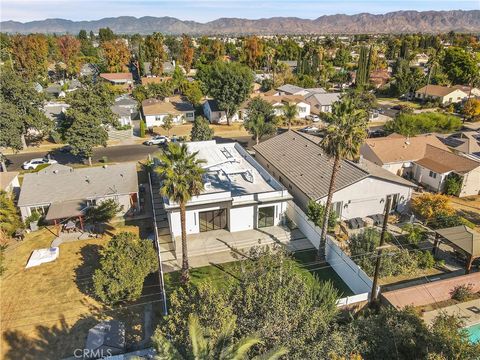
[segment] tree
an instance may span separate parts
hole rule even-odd
[[[190,71],[192,63],[193,62],[194,50],[191,37],[187,36],[189,35],[182,35],[182,48],[181,55],[182,63],[184,66],[187,73]]]
[[[37,34],[32,34],[28,35],[15,35],[12,39],[12,52],[14,60],[15,69],[27,79],[32,79],[45,76],[47,72],[48,48],[48,43],[45,35]]]
[[[453,214],[454,210],[451,206],[449,198],[445,195],[429,193],[423,193],[411,199],[411,202],[413,211],[425,219],[427,224],[439,213],[449,214]]]
[[[469,98],[465,103],[462,110],[462,113],[467,121],[474,121],[472,122],[480,121],[480,100],[475,98]]]
[[[445,51],[441,64],[450,81],[455,84],[470,84],[471,80],[476,76],[478,76],[479,68],[474,59],[468,52],[461,48],[455,47],[448,47]]]
[[[214,131],[213,129],[209,127],[209,123],[207,119],[202,116],[197,116],[194,121],[191,131],[190,140],[193,141],[204,141],[213,139]]]
[[[244,119],[243,126],[252,136],[257,145],[263,136],[273,134],[276,132],[277,126],[272,105],[259,97],[256,97],[249,102],[246,111],[246,118]]]
[[[129,301],[133,301],[139,298],[141,294],[144,281],[147,275],[154,272],[158,267],[157,255],[151,241],[139,239],[135,234],[127,232],[122,232],[112,237],[108,244],[101,253],[100,268],[96,270],[93,276],[93,285],[95,293],[103,302],[109,305],[113,305],[120,302]]]
[[[146,134],[145,135],[146,131],[146,126],[145,121],[141,120],[140,121],[140,126],[139,124],[140,129],[139,130],[140,134],[139,134],[141,138],[145,138]]]
[[[181,282],[186,283],[189,279],[189,270],[186,231],[186,204],[192,197],[200,194],[204,188],[202,177],[204,171],[201,165],[206,161],[197,159],[197,152],[193,153],[189,153],[188,148],[186,144],[179,145],[176,143],[169,143],[167,149],[159,156],[160,164],[155,170],[161,177],[163,182],[159,192],[171,201],[179,205],[180,211],[182,246],[182,271]]]
[[[283,116],[285,119],[288,125],[288,129],[289,131],[291,127],[291,123],[295,120],[298,115],[297,103],[291,102],[293,103],[286,103],[282,106]]]
[[[89,207],[86,212],[86,220],[94,224],[103,223],[107,223],[117,216],[117,214],[123,210],[123,206],[113,199],[108,199],[95,206]]]
[[[70,124],[64,135],[65,140],[71,147],[71,153],[88,159],[88,162],[91,167],[92,164],[91,158],[93,154],[93,148],[96,146],[106,146],[107,144],[108,135],[100,120],[91,114],[84,113],[77,109],[67,109],[66,120]]]
[[[226,112],[227,116],[227,121],[230,126],[230,118],[236,113],[240,105],[249,97],[253,81],[253,73],[249,68],[238,63],[215,62],[211,65],[206,65],[200,66],[197,73],[197,77],[201,82],[204,93],[209,95],[216,99],[220,109]]]
[[[112,40],[103,42],[101,46],[103,50],[103,55],[105,59],[106,63],[107,71],[112,73],[125,71],[128,69],[127,66],[130,61],[131,55],[125,43],[122,39]]]
[[[435,112],[429,112],[427,113],[416,114],[404,113],[400,113],[395,117],[393,121],[389,121],[385,126],[385,130],[389,132],[393,132],[401,134],[405,136],[414,136],[420,134],[435,132],[444,133],[450,133],[459,129],[462,127],[462,122],[459,117]]]
[[[192,82],[186,81],[183,86],[183,93],[189,102],[190,102],[195,106],[201,105],[200,104],[200,103],[203,97],[203,93],[201,87],[199,83],[195,81]]]
[[[261,341],[258,337],[252,336],[245,337],[236,342],[232,341],[232,330],[223,332],[215,342],[209,337],[205,337],[205,332],[200,325],[198,317],[190,313],[189,320],[189,333],[191,349],[185,358],[161,333],[158,329],[153,335],[152,340],[159,360],[163,359],[180,360],[193,358],[199,360],[221,359],[228,360],[243,359],[254,345],[261,343]],[[288,352],[286,348],[272,349],[268,354],[261,355],[261,359],[272,360],[277,359]]]
[[[167,135],[169,135],[170,131],[173,127],[173,122],[174,118],[173,115],[169,114],[168,115],[164,117],[162,123],[161,127],[166,131],[167,131]]]
[[[71,75],[78,73],[79,69],[79,57],[81,45],[80,41],[74,37],[69,35],[65,35],[58,38],[57,39],[58,48],[63,61],[67,67],[67,73]]]
[[[330,182],[326,201],[320,245],[318,251],[318,258],[324,260],[325,258],[325,251],[328,221],[331,209],[332,196],[335,190],[335,183],[341,160],[344,158],[353,158],[357,156],[361,145],[367,136],[367,128],[368,118],[367,114],[364,110],[356,108],[354,103],[349,99],[344,99],[333,104],[331,113],[326,114],[326,119],[329,124],[326,130],[326,134],[320,144],[323,150],[333,161]]]
[[[368,85],[369,79],[369,70],[370,66],[369,57],[369,50],[366,46],[362,46],[360,50],[358,65],[355,82],[358,88],[362,88]]]
[[[250,36],[244,39],[243,46],[243,52],[245,55],[245,62],[253,71],[257,68],[259,60],[263,54],[263,45],[261,40],[256,36]]]
[[[310,199],[307,206],[307,216],[310,221],[314,223],[317,227],[323,228],[323,222],[324,218],[325,206]],[[337,221],[337,214],[332,210],[329,215],[328,224],[328,228],[332,228],[336,225]]]
[[[143,48],[145,55],[145,59],[151,63],[151,72],[153,75],[160,76],[163,74],[163,63],[165,60],[166,56],[164,48],[164,39],[162,34],[156,32],[151,35],[148,35],[145,39],[145,43]]]
[[[12,236],[16,230],[22,227],[22,223],[14,203],[11,195],[4,191],[0,191],[0,231],[8,236]]]
[[[101,43],[102,43],[114,40],[116,38],[115,35],[112,30],[108,27],[106,28],[100,28],[99,30],[99,34],[98,36]],[[90,35],[92,39],[92,32],[93,34],[92,30],[90,34]]]
[[[458,196],[459,196],[460,192],[462,188],[463,181],[463,177],[462,176],[452,172],[446,177],[445,182],[445,194],[449,195]]]

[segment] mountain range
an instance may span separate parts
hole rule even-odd
[[[170,17],[156,17],[148,16],[139,18],[128,16],[114,17],[91,21],[74,21],[62,19],[49,19],[24,23],[13,21],[0,21],[0,31],[11,33],[67,33],[76,34],[82,29],[97,32],[101,28],[109,27],[116,33],[131,34],[135,33],[148,34],[155,32],[160,32],[168,34],[182,34],[203,35],[228,34],[232,35],[241,34],[346,34],[373,33],[437,33],[450,31],[480,33],[480,10],[463,11],[458,9],[451,11],[400,11],[377,15],[366,13],[351,15],[342,14],[321,16],[314,20],[291,17],[277,17],[252,20],[237,18],[222,18],[205,23],[190,21],[184,21]]]

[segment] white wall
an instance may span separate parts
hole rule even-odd
[[[387,195],[399,194],[399,202],[396,210],[401,212],[405,209],[411,197],[412,190],[410,187],[370,177],[368,177],[360,181],[334,193],[331,203],[343,201],[342,219],[350,219],[356,217],[365,217],[369,215],[380,214],[384,212],[385,202],[380,200],[385,200]],[[326,196],[318,201],[325,204]]]
[[[480,167],[477,168],[464,175],[463,184],[461,191],[459,195],[460,197],[465,196],[476,195],[480,194]]]
[[[449,173],[442,174],[436,173],[436,178],[430,177],[430,170],[421,166],[417,164],[414,164],[413,176],[416,181],[424,186],[425,186],[434,191],[440,192],[443,190],[444,182],[445,178]]]
[[[227,123],[227,119],[226,112],[224,111],[212,111],[210,107],[208,102],[205,102],[203,106],[204,116],[208,119],[210,123]],[[240,121],[240,119],[238,113],[235,113],[230,120],[231,122],[235,122]]]
[[[146,115],[145,118],[146,126],[150,128],[150,127],[159,126],[163,125],[163,119],[169,115],[167,114],[159,114],[157,115]],[[183,114],[179,115],[175,115],[173,119],[173,123],[176,124],[181,124],[183,123],[186,118],[187,120],[186,114]],[[189,121],[193,121],[193,117],[189,117]],[[158,121],[157,119],[158,116]]]
[[[407,162],[390,163],[382,165],[383,168],[387,170],[396,175],[403,176],[404,176],[411,173],[413,169],[413,163],[409,161],[405,161]]]
[[[299,118],[304,118],[309,115],[310,115],[310,104],[303,102],[301,102],[297,104],[298,115],[296,116]],[[282,116],[284,112],[283,111],[283,103],[278,102],[280,103],[273,104],[275,116]],[[304,111],[301,110],[303,107]]]

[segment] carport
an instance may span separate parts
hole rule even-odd
[[[435,241],[433,251],[435,255],[440,241],[449,245],[461,253],[465,255],[467,260],[465,269],[467,274],[471,271],[472,264],[474,260],[480,257],[480,234],[464,225],[440,229],[436,230]]]

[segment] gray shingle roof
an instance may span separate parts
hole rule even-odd
[[[304,91],[305,89],[301,87],[294,85],[289,84],[285,84],[277,88],[278,91],[284,92],[288,94],[294,94],[298,92]]]
[[[326,105],[332,105],[332,104],[340,99],[341,95],[340,93],[312,93],[309,95],[307,95],[306,100],[308,101],[313,98],[321,105],[325,106]]]
[[[284,133],[254,146],[255,151],[257,152],[281,172],[284,177],[294,184],[304,193],[309,197],[316,200],[328,195],[328,189],[332,171],[333,161],[324,154],[316,141],[298,132],[292,131],[288,131]],[[367,177],[368,173],[352,163],[347,161],[342,161],[340,169],[337,176],[335,190],[337,191],[361,180]]]
[[[138,191],[138,183],[136,167],[136,163],[125,163],[123,164],[109,165],[105,167],[94,167],[74,169],[70,167],[58,164],[54,164],[36,173],[30,173],[25,175],[22,185],[19,199],[18,206],[29,206],[39,204],[48,204],[75,200],[92,199],[113,195],[130,194]]]
[[[388,181],[411,187],[415,187],[417,186],[413,183],[387,170],[366,159],[361,159],[358,163],[354,164],[361,168],[369,173],[371,177],[377,178]]]

